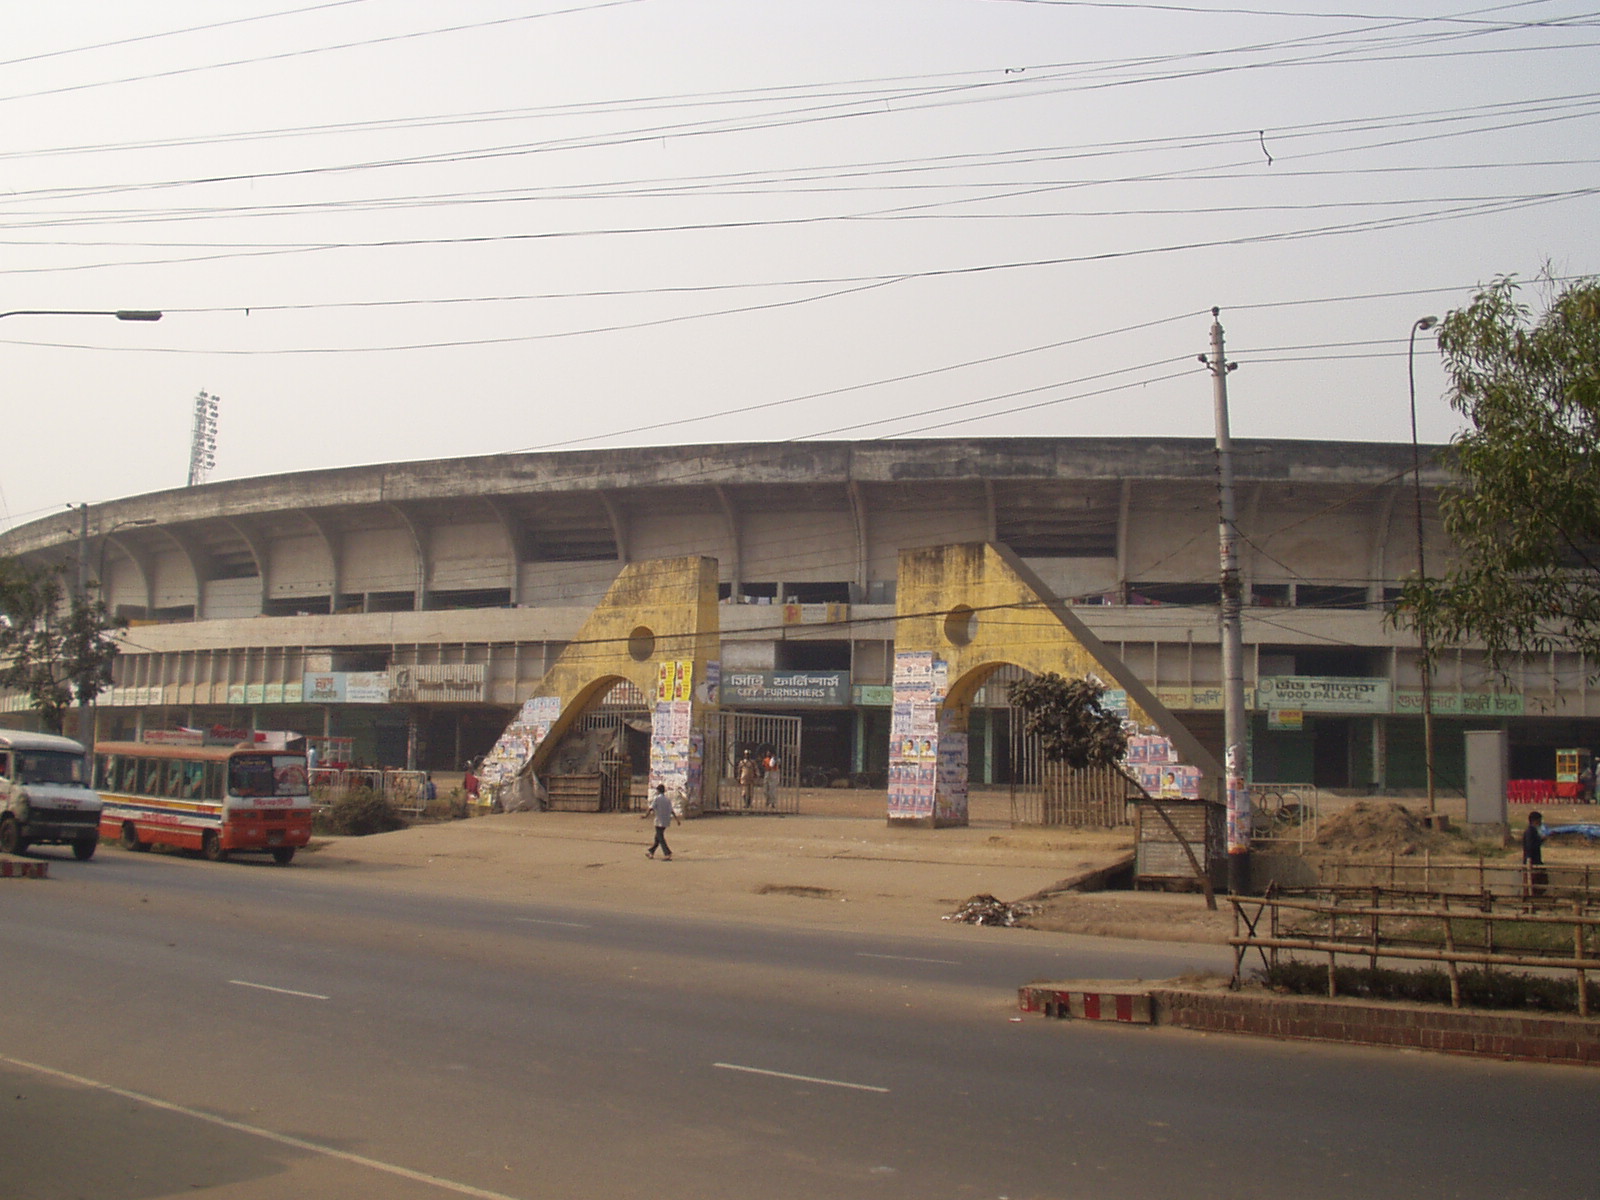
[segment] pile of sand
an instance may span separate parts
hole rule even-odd
[[[1317,847],[1324,852],[1345,855],[1388,855],[1409,856],[1429,851],[1437,853],[1460,848],[1457,839],[1450,834],[1430,829],[1420,815],[1397,803],[1358,801],[1322,824],[1316,840]]]

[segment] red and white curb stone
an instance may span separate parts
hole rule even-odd
[[[1153,1024],[1152,996],[1147,992],[1090,990],[1041,986],[1026,986],[1019,989],[1019,1005],[1023,1012],[1034,1012],[1053,1017],[1140,1024]]]

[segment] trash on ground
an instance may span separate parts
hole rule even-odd
[[[1038,905],[1021,902],[1008,903],[988,894],[978,894],[966,901],[955,912],[944,915],[943,920],[982,925],[1011,927],[1017,924],[1019,920],[1035,911]]]

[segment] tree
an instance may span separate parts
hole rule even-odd
[[[24,693],[49,732],[62,732],[65,714],[75,700],[90,702],[111,685],[113,663],[121,648],[112,634],[126,623],[109,616],[103,601],[65,592],[59,569],[34,570],[13,559],[0,559],[0,687]]]
[[[1586,279],[1561,286],[1547,279],[1548,303],[1537,319],[1519,299],[1520,284],[1504,277],[1479,292],[1468,307],[1448,314],[1437,337],[1450,383],[1450,402],[1470,426],[1454,439],[1448,455],[1461,480],[1440,499],[1443,524],[1456,549],[1442,578],[1411,580],[1402,591],[1397,616],[1404,623],[1427,630],[1431,645],[1480,640],[1499,668],[1509,655],[1573,649],[1600,661],[1600,280]]]
[[[1126,753],[1127,741],[1120,717],[1102,708],[1099,702],[1106,689],[1090,679],[1069,680],[1053,671],[1011,683],[1008,694],[1011,704],[1023,712],[1024,732],[1039,739],[1042,754],[1049,762],[1062,762],[1075,769],[1117,765]]]

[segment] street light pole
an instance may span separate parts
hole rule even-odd
[[[1420,446],[1418,435],[1414,363],[1416,334],[1434,328],[1438,319],[1431,315],[1417,319],[1411,327],[1408,351],[1408,372],[1411,438],[1413,457],[1413,491],[1419,586],[1426,586],[1427,575],[1425,558]],[[1436,786],[1432,678],[1433,674],[1432,649],[1424,610],[1419,609],[1417,626],[1421,658],[1421,684],[1427,795],[1427,810],[1431,818],[1436,816]]]

